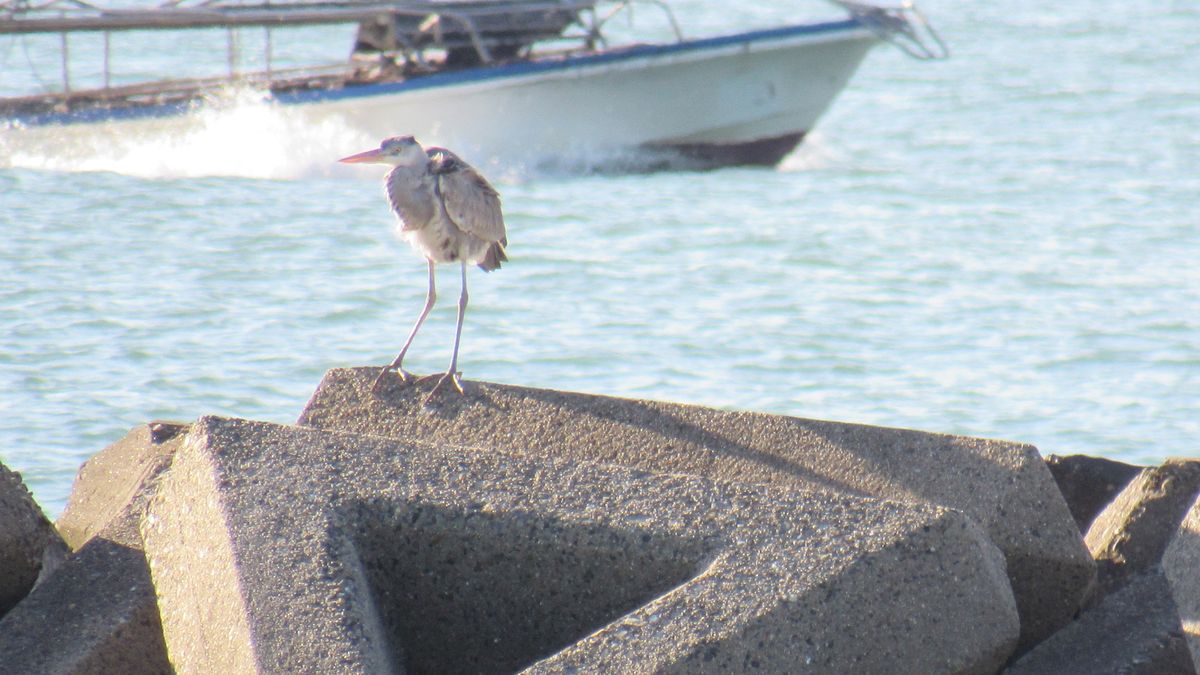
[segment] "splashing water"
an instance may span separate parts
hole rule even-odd
[[[281,105],[259,91],[242,88],[220,91],[188,114],[170,118],[33,128],[0,128],[0,167],[75,172],[106,172],[151,179],[218,177],[289,180],[340,176],[377,177],[379,172],[371,167],[348,167],[337,164],[335,159],[377,145],[381,139],[337,115],[312,115],[302,106]],[[549,155],[539,152],[535,143],[521,149],[452,147],[499,183],[521,183],[535,176],[565,176],[600,171],[634,172],[663,164],[637,148],[596,148],[583,141],[568,151]],[[426,146],[442,144],[436,138],[421,138]],[[410,130],[397,127],[396,135]]]
[[[109,123],[53,128],[53,139],[48,142],[45,134],[27,129],[0,130],[0,167],[66,171],[104,171],[145,178],[170,178],[216,176],[271,179],[291,179],[327,176],[339,170],[334,159],[379,141],[335,116],[314,120],[296,109],[280,106],[259,92],[242,88],[222,91],[192,113],[176,118],[133,123]]]
[[[287,180],[329,177],[378,177],[379,171],[372,167],[348,167],[337,164],[335,159],[377,145],[381,139],[336,114],[312,114],[302,106],[281,105],[259,90],[230,88],[209,96],[190,113],[169,118],[44,127],[0,128],[0,168],[79,172],[108,172],[149,179],[217,177]],[[583,139],[553,153],[533,142],[483,148],[446,143],[497,182],[506,184],[521,183],[536,177],[563,177],[595,173],[638,173],[670,167],[690,167],[690,160],[666,150],[597,146]],[[797,153],[782,167],[800,170],[822,164],[822,152],[807,149]],[[427,146],[443,144],[439,138],[418,137]],[[397,127],[394,134],[409,133],[409,129]]]

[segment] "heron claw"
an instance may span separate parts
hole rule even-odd
[[[441,374],[438,381],[426,397],[425,402],[428,403],[437,393],[448,380],[461,396],[466,394],[460,379],[461,371],[449,371]],[[421,378],[423,380],[435,377],[439,377],[439,373]]]
[[[415,381],[415,376],[397,365],[390,365],[383,368],[372,384],[371,391],[374,395],[380,392],[381,386],[386,376],[391,372],[395,372],[399,378],[402,384],[407,385]]]

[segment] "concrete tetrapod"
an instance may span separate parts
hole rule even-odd
[[[138,530],[154,477],[168,465],[184,426],[156,423],[136,427],[124,438],[92,457],[80,469],[68,505],[56,526],[75,553],[0,622],[0,672],[33,673],[52,675],[107,673],[134,675],[172,672],[167,660],[153,589]]]
[[[702,407],[471,382],[466,396],[436,399],[427,407],[419,387],[397,387],[376,395],[370,391],[374,368],[330,370],[298,420],[300,424],[319,428],[494,449],[520,449],[542,456],[612,463],[660,473],[685,473],[723,480],[791,486],[957,508],[979,523],[1006,557],[1008,573],[1021,616],[1023,648],[1037,642],[1072,620],[1094,578],[1096,570],[1063,498],[1035,448],[1024,444],[743,412],[729,412]]]
[[[602,667],[613,672],[718,672],[995,673],[1018,638],[1018,620],[1001,555],[972,520],[945,508],[647,472],[566,458],[555,459],[209,417],[195,422],[150,505],[142,529],[171,661],[180,672],[514,672],[555,672]]]
[[[1129,578],[1159,565],[1164,553],[1200,491],[1200,460],[1169,459],[1163,465],[1144,468],[1093,521],[1085,537],[1085,542],[1098,564],[1098,581],[1095,593],[1096,600],[1120,588]]]

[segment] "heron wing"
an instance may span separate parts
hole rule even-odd
[[[499,194],[481,174],[453,153],[442,148],[430,148],[428,152],[431,159],[431,171],[437,178],[437,185],[448,216],[462,230],[490,242],[498,242],[506,246],[506,234]]]

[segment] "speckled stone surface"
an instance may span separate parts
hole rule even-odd
[[[1011,651],[1020,630],[1001,555],[974,522],[951,509],[657,473],[570,459],[491,452],[221,418],[203,418],[191,427],[141,526],[173,665],[186,672],[462,672],[750,672],[995,672]]]
[[[1132,675],[1194,675],[1195,671],[1182,632],[1179,617],[1165,578],[1159,570],[1133,577],[1128,584],[1021,658],[1006,671],[1004,675],[1097,675],[1106,673]]]
[[[1098,564],[1097,597],[1101,597],[1121,587],[1132,575],[1146,571],[1159,564],[1166,549],[1184,517],[1200,492],[1200,460],[1171,459],[1161,465],[1143,469],[1095,519],[1086,535],[1085,542]]]
[[[149,573],[142,551],[116,542],[101,535],[90,540],[14,610],[0,621],[0,672],[51,675],[111,673],[126,675],[147,675],[172,672],[168,663]]]
[[[1192,504],[1166,551],[1161,563],[1169,584],[1180,618],[1195,669],[1200,672],[1200,496]]]
[[[1030,646],[1072,620],[1094,579],[1094,565],[1062,496],[1036,448],[1024,444],[743,412],[732,412],[671,403],[632,400],[469,381],[466,396],[440,396],[423,405],[428,386],[403,387],[395,381],[378,395],[369,393],[377,368],[330,370],[301,415],[298,423],[319,428],[500,450],[519,450],[540,456],[599,461],[656,472],[692,474],[722,480],[792,486],[944,506],[960,510],[979,523],[1007,558],[1007,569],[1022,619],[1022,646]]]
[[[66,540],[77,551],[0,623],[0,672],[59,674],[117,673],[135,675],[170,672],[153,590],[138,530],[139,523],[155,477],[169,464],[170,458],[179,445],[184,427],[170,428],[156,423],[136,427],[124,438],[99,452],[81,467],[67,507],[57,523]]]
[[[34,500],[22,481],[20,474],[0,464],[0,617],[2,617],[27,595],[37,580],[42,568],[44,552],[59,542],[59,535]]]

